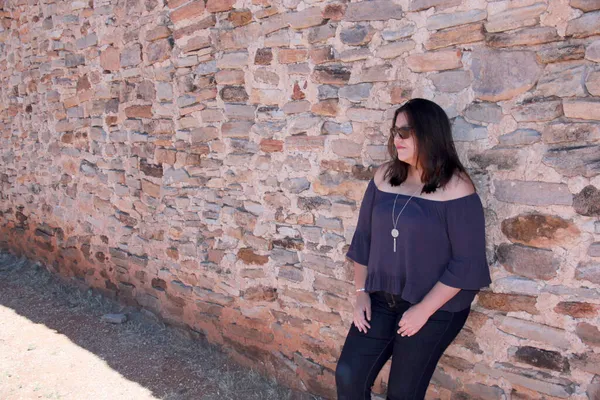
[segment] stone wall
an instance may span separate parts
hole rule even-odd
[[[386,160],[385,136],[397,105],[412,97],[430,98],[442,105],[453,120],[454,140],[486,206],[488,252],[494,284],[479,296],[467,326],[444,357],[430,389],[429,398],[486,399],[599,398],[600,382],[600,1],[596,0],[380,0],[359,2],[284,0],[104,0],[74,1],[0,0],[0,245],[42,261],[55,272],[152,311],[174,324],[187,326],[228,349],[240,360],[260,367],[296,387],[333,398],[335,365],[351,318],[352,266],[343,259],[354,229],[363,192],[375,166]],[[385,379],[377,380],[376,391],[384,390]]]

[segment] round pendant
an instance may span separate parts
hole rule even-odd
[[[393,229],[391,232],[392,237],[397,238],[399,235],[399,231],[397,229]]]

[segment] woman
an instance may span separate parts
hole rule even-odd
[[[442,354],[463,327],[469,314],[471,303],[480,288],[491,283],[485,252],[485,230],[482,204],[469,177],[459,159],[454,146],[448,117],[438,105],[425,99],[412,99],[396,110],[387,148],[393,160],[379,167],[368,186],[362,202],[356,230],[346,257],[354,261],[356,293],[353,320],[336,369],[336,382],[339,400],[371,399],[371,387],[380,370],[391,356],[393,361],[388,382],[387,400],[423,399],[435,368]]]

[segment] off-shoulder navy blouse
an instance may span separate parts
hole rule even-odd
[[[396,194],[382,191],[370,180],[361,205],[357,226],[347,254],[348,258],[367,267],[367,277],[365,285],[366,292],[383,291],[399,295],[405,300],[414,304],[420,302],[438,281],[462,290],[439,309],[454,312],[469,308],[480,288],[487,286],[491,283],[485,248],[485,225],[483,207],[479,196],[475,193],[458,199],[439,201],[416,197],[412,198],[398,219],[397,252],[393,252],[392,221],[392,210]],[[396,200],[396,217],[410,196],[401,193]]]

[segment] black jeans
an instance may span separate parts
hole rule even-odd
[[[469,308],[458,312],[438,311],[434,313],[420,330],[411,337],[397,335],[398,324],[403,314],[411,305],[398,296],[383,292],[370,293],[372,310],[370,326],[367,333],[362,333],[352,324],[345,342],[336,370],[336,381],[338,400],[371,400],[371,388],[380,370],[391,356],[393,360],[388,383],[387,400],[423,400],[431,378],[441,356],[463,327],[470,312]]]

